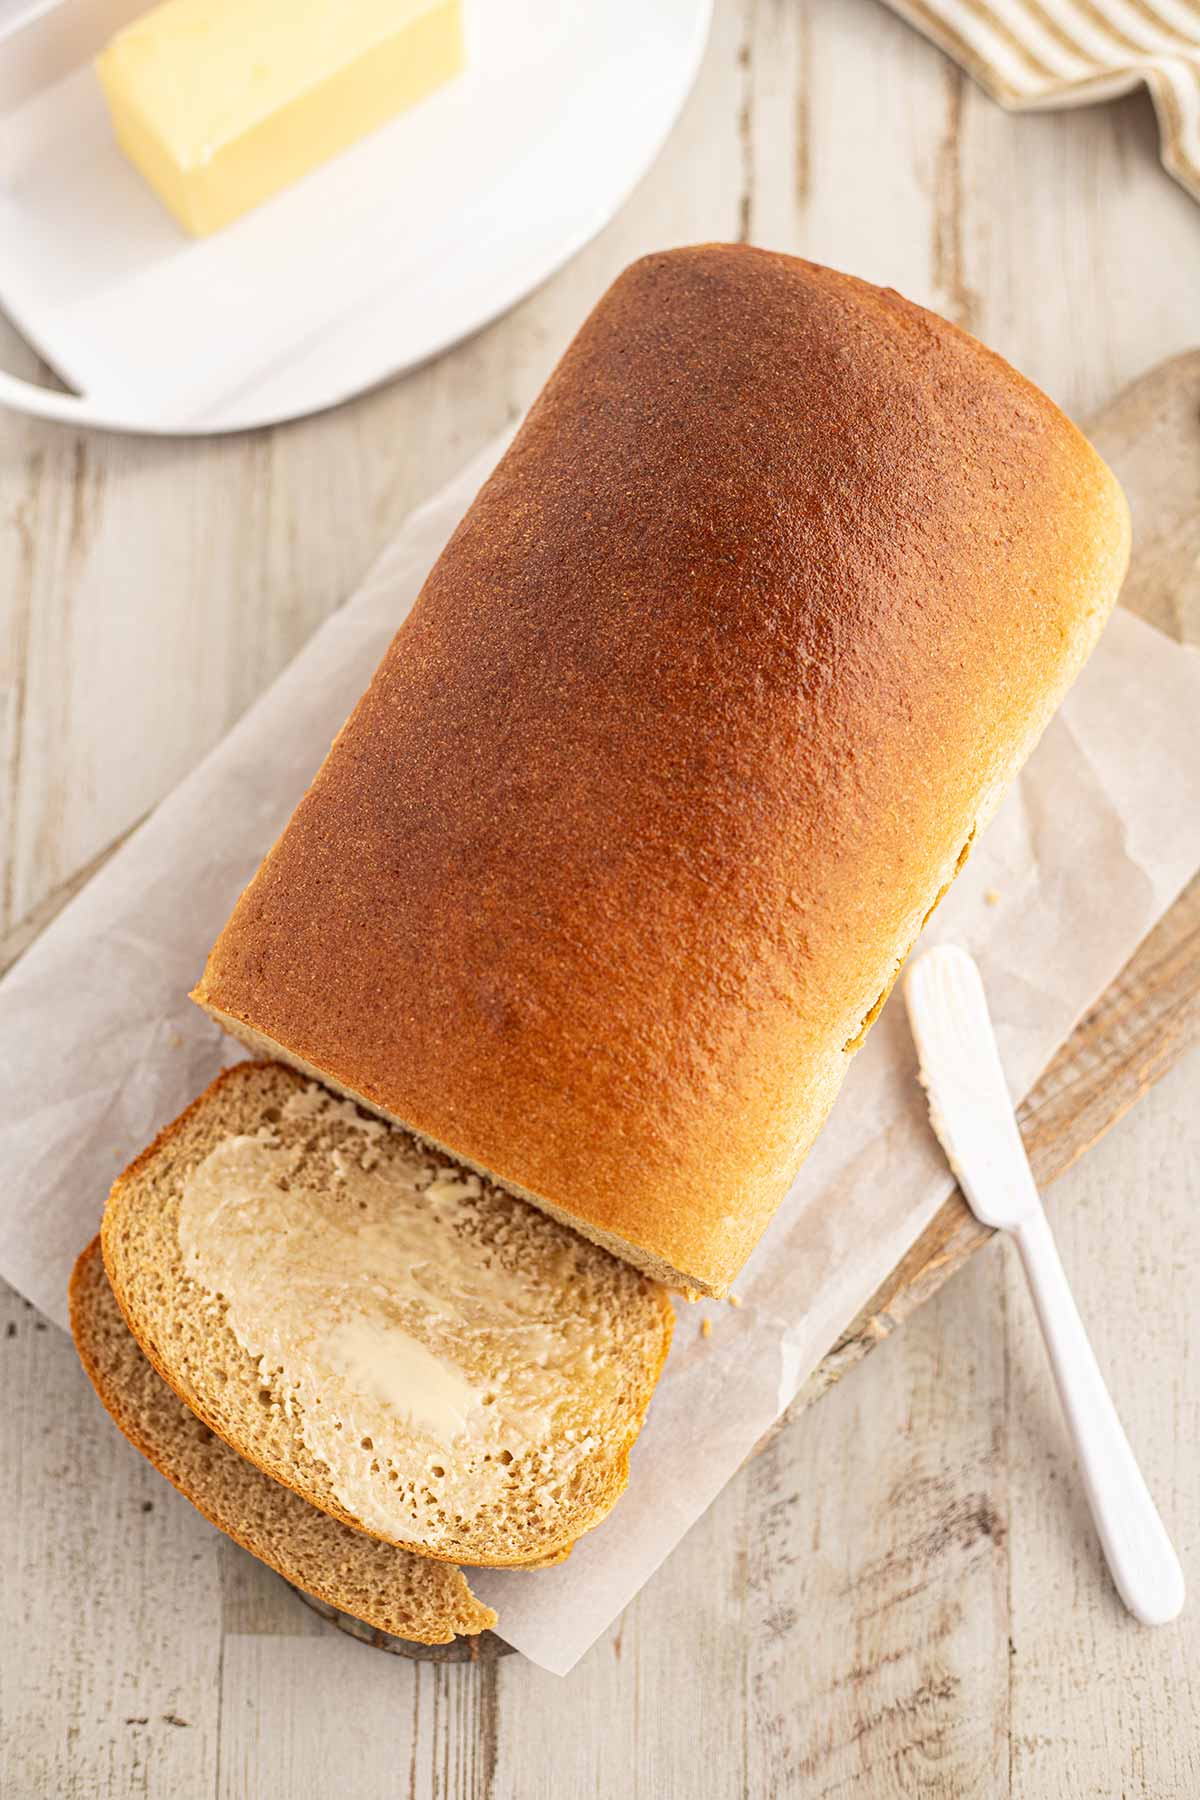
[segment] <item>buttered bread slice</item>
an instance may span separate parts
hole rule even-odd
[[[426,1557],[477,1565],[520,1566],[551,1559],[605,1516],[627,1484],[628,1459],[669,1346],[673,1312],[663,1290],[598,1246],[279,1064],[243,1064],[225,1073],[114,1184],[102,1226],[103,1262],[128,1325],[151,1363],[192,1411],[248,1460],[336,1519]]]
[[[424,1644],[449,1643],[456,1636],[474,1636],[496,1624],[496,1613],[474,1598],[459,1568],[411,1554],[357,1532],[313,1506],[245,1461],[201,1422],[151,1367],[127,1328],[105,1273],[97,1239],[77,1259],[70,1285],[71,1328],[81,1361],[102,1403],[127,1439],[213,1524],[293,1584],[383,1631]]]

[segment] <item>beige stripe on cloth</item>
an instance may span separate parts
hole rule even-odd
[[[999,103],[1012,111],[1087,104],[1121,95],[1143,82],[1151,95],[1159,123],[1163,164],[1194,197],[1200,201],[1200,0],[887,0],[894,10],[943,49]]]

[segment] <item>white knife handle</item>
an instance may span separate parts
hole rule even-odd
[[[1184,1601],[1183,1572],[1121,1425],[1078,1312],[1044,1211],[1039,1204],[1013,1231],[1025,1267],[1065,1415],[1075,1443],[1090,1507],[1115,1585],[1129,1610],[1146,1625],[1163,1624],[1178,1616]]]

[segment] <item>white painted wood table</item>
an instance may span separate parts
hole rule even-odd
[[[1200,1598],[1177,1626],[1149,1634],[1126,1619],[1103,1576],[1018,1271],[994,1245],[833,1394],[792,1425],[735,1483],[572,1677],[560,1682],[513,1658],[490,1667],[412,1665],[357,1646],[316,1620],[274,1577],[227,1544],[128,1450],[95,1404],[67,1341],[9,1293],[0,1301],[4,1391],[1,1475],[0,1792],[3,1796],[519,1796],[1114,1796],[1188,1800],[1200,1793]],[[602,238],[511,316],[429,368],[326,417],[233,440],[176,442],[85,436],[0,416],[0,805],[4,813],[0,932],[13,951],[83,870],[192,766],[344,596],[406,513],[527,404],[579,320],[619,267],[644,249],[730,236],[799,251],[898,288],[973,328],[1082,418],[1149,365],[1200,340],[1200,210],[1159,170],[1151,109],[1142,98],[1059,116],[1007,118],[875,0],[722,0],[698,88],[659,163]],[[1066,1262],[1147,1475],[1200,1590],[1200,1329],[1195,1312],[1200,1124],[1193,1057],[1052,1191],[1051,1206]],[[6,365],[37,376],[37,360],[6,336]]]

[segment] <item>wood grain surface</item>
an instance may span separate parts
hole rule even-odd
[[[1190,1800],[1200,1791],[1200,1628],[1193,1613],[1157,1634],[1133,1627],[1111,1594],[1094,1544],[1019,1272],[1000,1246],[975,1257],[825,1404],[795,1419],[726,1492],[570,1678],[560,1682],[514,1657],[478,1667],[404,1663],[347,1641],[172,1494],[100,1415],[67,1341],[8,1292],[0,1300],[4,1393],[0,1446],[0,1794],[6,1796],[368,1797],[783,1796],[1142,1797]],[[14,950],[84,869],[185,774],[345,595],[404,516],[529,402],[580,317],[626,260],[662,244],[742,236],[884,280],[969,325],[1083,419],[1150,366],[1194,346],[1200,285],[1200,211],[1159,169],[1152,112],[1142,96],[1070,114],[1008,118],[876,0],[721,0],[698,87],[659,162],[609,228],[536,296],[447,357],[326,417],[233,439],[162,443],[68,432],[0,416],[0,931]],[[1056,1184],[1050,1201],[1061,1250],[1116,1399],[1188,1571],[1200,1569],[1200,1328],[1194,1314],[1200,1136],[1194,1049]],[[1198,482],[1190,477],[1173,519],[1140,567],[1151,595],[1196,526]],[[1114,1015],[1079,1068],[1099,1068],[1124,1027]],[[36,358],[6,336],[4,363],[36,375]],[[1160,419],[1133,428],[1147,460]]]

